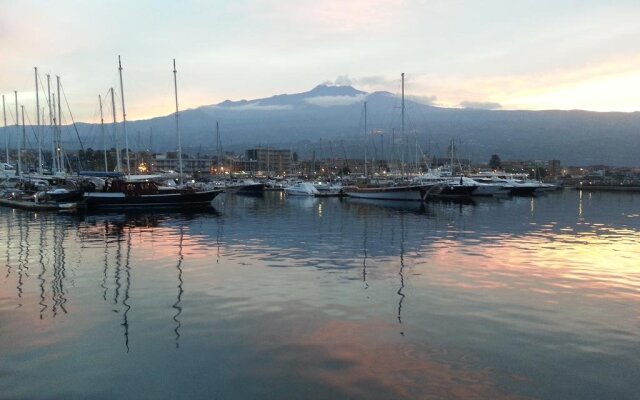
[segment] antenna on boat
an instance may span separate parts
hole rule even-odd
[[[183,174],[182,153],[181,140],[181,136],[179,128],[179,116],[177,88],[177,73],[175,59],[173,59],[173,63],[174,69],[173,68],[174,80],[175,103],[176,107],[175,117],[176,127],[176,132],[178,140],[178,151],[179,173],[180,175],[179,180],[181,186],[183,183]]]
[[[118,55],[119,72],[119,76],[121,95],[122,108],[123,118],[123,131],[125,138],[125,145],[126,149],[125,150],[127,166],[127,174],[130,175],[130,163],[129,150],[128,137],[126,129],[126,112],[125,105],[123,84],[122,71],[123,69],[121,65],[121,59]]]
[[[34,66],[35,76],[36,102],[37,127],[38,153],[38,172],[41,176],[42,172],[42,145],[41,147],[42,136],[40,128],[41,121],[40,118],[39,97],[38,80],[38,68]]]
[[[5,131],[5,149],[6,155],[5,153],[6,158],[4,162],[9,163],[9,140],[8,131],[6,130],[7,126],[6,108],[5,105],[5,97],[6,96],[2,95],[3,115]]]

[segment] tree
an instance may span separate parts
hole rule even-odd
[[[502,168],[502,164],[500,158],[497,154],[493,154],[490,159],[489,164],[490,168],[495,169],[493,170]]]

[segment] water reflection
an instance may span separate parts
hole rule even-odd
[[[39,250],[38,252],[39,256],[40,272],[37,277],[39,282],[40,296],[40,301],[38,304],[41,306],[40,311],[40,318],[42,321],[45,312],[48,307],[45,301],[46,297],[45,287],[46,283],[45,274],[46,276],[47,270],[45,260],[45,249],[46,245],[45,230],[45,220],[40,218],[39,223]]]
[[[53,317],[57,317],[59,310],[66,314],[67,312],[65,305],[67,301],[65,294],[66,264],[66,252],[64,243],[67,232],[64,225],[59,224],[55,224],[53,231],[53,268],[52,291],[52,297],[53,303],[52,307]]]
[[[400,278],[400,286],[397,293],[400,297],[398,302],[397,315],[398,323],[402,326],[402,305],[404,300],[406,296],[403,292],[405,285],[404,277],[403,272],[405,266],[404,263],[404,246],[405,234],[404,215],[400,215],[400,228],[401,232],[400,249],[400,268],[398,274]],[[399,334],[404,335],[404,331],[401,330]]]
[[[276,195],[253,198],[228,197],[213,212],[98,214],[75,216],[0,211],[0,233],[6,234],[6,276],[0,284],[0,351],[11,360],[11,370],[1,366],[0,391],[10,398],[33,398],[44,392],[55,398],[96,397],[113,390],[112,397],[131,397],[128,386],[111,385],[113,375],[125,378],[156,398],[175,398],[174,387],[190,398],[228,397],[255,398],[277,393],[290,398],[520,398],[632,398],[631,377],[640,367],[637,343],[640,333],[636,309],[640,304],[640,222],[638,197],[586,196],[571,192],[531,199],[507,199],[469,204],[442,202],[409,205],[324,198],[300,201]],[[59,380],[67,378],[82,395],[66,392]],[[77,377],[65,377],[54,366],[65,365],[77,372]],[[205,382],[194,380],[194,371],[214,371]],[[111,378],[96,380],[91,371]],[[581,386],[565,384],[579,378]]]
[[[367,282],[367,270],[366,272],[367,253],[368,223],[368,219],[364,217],[363,224],[363,250],[362,273],[362,278],[364,285],[364,289],[367,289],[369,286]]]
[[[182,267],[182,263],[184,258],[182,253],[183,251],[183,246],[184,232],[182,224],[180,227],[179,249],[178,260],[176,267],[178,271],[178,292],[176,301],[172,306],[176,311],[175,316],[174,314],[173,319],[176,324],[174,331],[176,336],[175,339],[175,344],[176,348],[179,348],[179,343],[180,335],[179,331],[181,324],[179,317],[182,312],[182,308],[180,305],[182,297],[183,291],[183,281],[182,276],[183,272]]]

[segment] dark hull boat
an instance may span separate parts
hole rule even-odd
[[[123,193],[101,193],[95,192],[85,193],[84,198],[84,203],[87,209],[108,208],[132,208],[155,207],[169,208],[178,207],[189,207],[209,204],[217,195],[223,192],[222,190],[213,190],[209,191],[186,193],[155,194],[135,196],[128,196]]]
[[[167,192],[162,191],[152,182],[131,182],[115,181],[110,183],[104,192],[88,192],[84,194],[84,206],[88,209],[112,209],[116,208],[120,209],[133,208],[179,208],[209,205],[216,196],[224,191],[219,189],[204,191],[196,191],[189,189]]]
[[[442,184],[440,188],[432,193],[430,197],[453,198],[469,198],[473,193],[476,190],[477,186],[454,184]]]
[[[514,196],[521,196],[525,197],[530,196],[534,196],[535,193],[537,188],[534,186],[517,186],[513,187],[507,187],[509,190],[508,194]]]
[[[231,182],[226,185],[226,192],[229,193],[244,195],[252,195],[256,196],[263,195],[265,190],[265,184],[263,183],[256,182],[252,180],[240,180]]]
[[[246,195],[260,195],[264,194],[265,190],[265,185],[262,183],[255,183],[253,184],[241,185],[234,187],[228,187],[228,192],[237,194]]]

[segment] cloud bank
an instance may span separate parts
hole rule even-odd
[[[320,96],[305,98],[304,100],[306,103],[322,107],[343,106],[360,103],[366,98],[366,95],[362,95],[352,96]]]
[[[464,101],[459,104],[460,108],[461,107],[469,109],[479,109],[490,110],[501,109],[502,107],[503,106],[499,103],[493,102],[482,102],[468,101]]]

